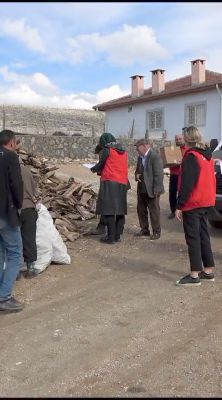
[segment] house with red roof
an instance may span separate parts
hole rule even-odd
[[[148,88],[144,88],[144,76],[140,75],[135,75],[131,77],[131,92],[129,95],[94,106],[93,109],[105,112],[105,131],[111,133],[117,137],[123,137],[159,139],[163,138],[172,140],[176,134],[181,133],[183,127],[191,125],[197,126],[200,130],[205,140],[209,142],[213,138],[222,139],[222,74],[205,69],[205,60],[199,59],[191,61],[191,74],[171,81],[165,82],[165,72],[162,68],[151,71],[152,75],[152,87]]]

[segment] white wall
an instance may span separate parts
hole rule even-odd
[[[128,113],[128,106],[106,111],[106,131],[110,132],[116,136],[128,136],[131,130],[133,121],[134,118],[134,138],[139,138],[144,137],[147,128],[146,123],[146,117],[147,111],[157,108],[164,108],[164,128],[167,134],[167,139],[173,139],[176,134],[181,132],[181,130],[185,125],[185,105],[191,103],[202,102],[206,102],[206,125],[199,128],[202,133],[205,140],[208,141],[212,138],[220,139],[220,116],[221,108],[219,95],[215,89],[200,93],[173,97],[151,102],[138,104],[132,106],[132,111]]]

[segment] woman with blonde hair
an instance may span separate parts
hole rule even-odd
[[[216,183],[214,169],[214,163],[211,157],[211,150],[203,143],[201,134],[195,126],[191,126],[183,130],[184,141],[188,149],[184,155],[182,162],[181,176],[176,214],[176,216],[180,221],[183,220],[183,226],[189,254],[191,273],[181,278],[176,284],[182,286],[193,286],[200,285],[202,279],[208,281],[214,281],[214,269],[215,265],[213,256],[211,246],[207,223],[207,215],[210,207],[215,206],[216,194]]]

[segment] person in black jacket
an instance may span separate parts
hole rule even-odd
[[[106,221],[104,216],[102,215],[101,214],[100,219],[98,225],[89,232],[90,235],[101,235],[106,233]],[[98,154],[100,159],[102,152],[103,149],[101,145],[98,143],[95,148],[95,154]],[[99,176],[99,173],[98,174]]]
[[[179,192],[177,204],[176,217],[183,222],[183,226],[189,255],[190,265],[190,272],[175,283],[180,286],[199,286],[202,280],[213,282],[215,278],[214,276],[215,264],[211,246],[207,223],[207,217],[210,210],[215,205],[216,197],[216,182],[211,150],[207,146],[202,143],[202,138],[200,133],[196,127],[190,125],[183,133],[187,150],[183,157],[181,173],[179,184]]]
[[[115,137],[110,133],[103,133],[99,139],[99,143],[102,148],[102,150],[99,162],[91,168],[92,173],[97,173],[101,175],[100,186],[98,197],[96,214],[105,216],[107,228],[107,236],[100,239],[102,243],[113,244],[120,241],[120,238],[123,233],[125,221],[125,216],[127,213],[127,189],[129,188],[128,173],[128,153],[123,149],[121,145],[116,143]]]
[[[13,312],[22,310],[22,304],[20,303],[12,297],[11,293],[22,262],[22,240],[19,225],[19,210],[21,209],[23,200],[23,185],[20,166],[18,158],[15,152],[16,148],[16,143],[15,134],[9,130],[4,130],[0,132],[0,311]]]

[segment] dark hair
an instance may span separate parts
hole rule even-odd
[[[142,139],[137,140],[135,144],[136,147],[140,147],[138,146],[142,145],[150,144],[150,141],[147,139],[142,138]]]
[[[2,130],[0,133],[0,146],[8,145],[8,144],[11,140],[15,139],[15,133],[13,131],[9,130]]]

